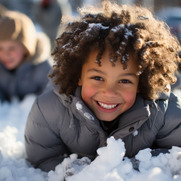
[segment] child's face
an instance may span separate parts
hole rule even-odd
[[[136,74],[138,71],[138,66],[132,55],[127,64],[127,69],[124,70],[120,61],[118,60],[115,64],[115,66],[112,66],[109,56],[109,51],[105,51],[102,57],[101,62],[101,66],[95,63],[97,51],[92,51],[88,57],[87,62],[83,65],[82,70],[81,76],[79,82],[79,86],[82,86],[82,90],[81,95],[84,101],[94,113],[99,120],[108,121],[112,121],[121,114],[128,110],[134,104],[138,90],[138,86],[139,78]]]
[[[13,41],[0,41],[0,63],[2,63],[8,70],[12,70],[16,68],[20,65],[23,60],[24,56],[25,56],[26,52],[25,48],[20,43]]]

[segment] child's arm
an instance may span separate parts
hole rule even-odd
[[[0,103],[4,102],[5,101],[10,101],[10,98],[7,92],[5,92],[0,86]]]
[[[3,102],[4,101],[4,97],[2,91],[0,89],[0,102]]]
[[[66,148],[57,132],[56,131],[51,129],[46,120],[46,119],[42,113],[40,108],[38,104],[38,99],[37,99],[34,104],[28,117],[25,133],[25,144],[27,156],[27,159],[34,167],[39,168],[45,171],[47,171],[54,170],[56,165],[57,165],[62,162],[67,153]],[[47,113],[51,113],[51,110],[43,110],[49,112]],[[53,116],[52,119],[52,124],[54,124],[53,120]]]
[[[157,136],[156,143],[156,147],[161,148],[170,148],[173,146],[177,146],[181,147],[181,99],[177,97],[173,94],[171,94],[167,111],[165,115],[164,125],[162,127],[159,132]]]

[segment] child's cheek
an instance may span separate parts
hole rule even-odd
[[[137,93],[136,92],[132,93],[134,92],[126,92],[125,91],[124,96],[123,98],[126,103],[128,108],[132,107],[135,102],[136,97]]]
[[[97,91],[96,90],[94,87],[90,87],[88,86],[86,87],[82,87],[82,99],[87,103],[89,103],[94,96],[95,96]]]

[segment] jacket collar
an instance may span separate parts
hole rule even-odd
[[[149,118],[150,114],[150,109],[149,104],[146,104],[143,98],[138,94],[137,95],[134,105],[128,110],[121,115],[120,116],[119,127],[124,128],[122,127],[126,127],[137,122],[137,121],[141,121],[146,120]]]

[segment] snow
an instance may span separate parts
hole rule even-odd
[[[92,120],[94,120],[94,118],[90,113],[86,112],[83,111],[83,105],[78,101],[76,104],[76,108],[79,112],[83,114],[85,118]]]
[[[77,102],[76,105],[77,110],[81,111],[82,109],[83,108],[81,103],[79,102]]]
[[[124,29],[125,25],[123,24],[119,24],[121,25],[116,26],[110,30],[113,32],[116,32],[122,30],[120,29]]]
[[[124,159],[125,151],[124,143],[120,139],[116,140],[111,136],[107,141],[107,146],[97,150],[98,157],[92,162],[87,158],[85,157],[78,159],[76,154],[72,154],[56,167],[55,171],[50,171],[48,174],[38,169],[33,168],[25,159],[26,155],[24,145],[24,130],[28,114],[35,99],[35,95],[29,95],[21,102],[15,99],[10,103],[0,103],[0,181],[76,181],[93,181],[91,180],[100,181],[145,181],[146,178],[149,181],[181,181],[181,148],[173,146],[168,154],[161,154],[155,157],[151,157],[150,149],[141,150],[135,157],[138,161],[139,165],[139,171],[134,169],[133,168],[132,160],[125,158]],[[76,108],[82,109],[81,105],[78,103]],[[179,91],[177,95],[181,95]],[[134,132],[135,136],[138,132]]]
[[[136,129],[133,133],[133,137],[134,136],[138,135],[138,131]]]
[[[110,28],[107,26],[105,26],[100,23],[89,23],[89,29],[95,28],[100,29],[102,29],[105,30]]]
[[[132,31],[128,29],[125,29],[125,37],[127,40],[129,36],[132,36],[133,37]]]
[[[144,16],[139,16],[140,21],[141,20],[145,20],[150,19],[148,17]]]

